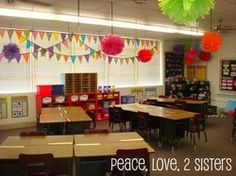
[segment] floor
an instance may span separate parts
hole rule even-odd
[[[156,152],[150,156],[151,164],[150,172],[152,176],[182,176],[186,175],[197,176],[236,176],[236,135],[232,142],[230,142],[230,138],[232,130],[232,119],[228,118],[207,118],[206,129],[208,137],[208,145],[205,144],[204,138],[203,134],[197,144],[197,152],[195,152],[193,146],[190,142],[191,141],[184,138],[176,148],[174,154],[172,153],[171,148],[168,144],[165,144],[160,147],[158,144],[158,139],[154,137],[148,143],[154,148]],[[18,135],[20,130],[27,130],[25,129],[18,129],[14,130],[0,131],[0,143],[8,136],[14,135]],[[97,128],[108,128],[108,122],[97,122]],[[177,168],[176,165],[174,162],[177,162]],[[172,161],[172,165],[170,164]]]

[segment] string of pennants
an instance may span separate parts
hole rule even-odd
[[[0,37],[4,37],[6,34],[11,39],[14,32],[17,36],[19,44],[25,43],[26,49],[32,48],[32,52],[24,52],[20,53],[19,57],[15,58],[19,64],[21,58],[28,62],[30,58],[30,53],[36,60],[41,54],[41,57],[46,57],[47,51],[50,60],[54,55],[58,61],[63,58],[66,63],[70,59],[72,63],[75,63],[77,59],[82,64],[83,57],[89,63],[90,56],[94,59],[100,59],[98,58],[108,59],[109,65],[113,60],[117,64],[119,60],[120,65],[124,63],[128,64],[130,60],[134,64],[135,60],[139,61],[137,56],[120,57],[118,56],[109,56],[105,54],[100,50],[92,47],[85,43],[86,38],[89,44],[92,40],[96,44],[102,40],[104,36],[96,36],[74,33],[69,33],[47,32],[38,31],[20,30],[4,29],[0,29]],[[138,39],[123,38],[127,45],[130,45],[142,47],[146,46],[147,47],[151,47],[152,52],[158,51],[158,41]],[[68,48],[73,39],[78,43],[79,47],[84,47],[86,54],[80,55],[72,55],[62,54],[62,45]],[[45,36],[48,41],[53,40],[57,43],[45,48],[34,42],[39,36],[41,40],[45,40]],[[0,53],[0,62],[4,57],[3,53]],[[56,48],[58,52],[55,51],[55,47]],[[30,38],[30,32],[32,36]],[[33,39],[34,41],[30,41]]]

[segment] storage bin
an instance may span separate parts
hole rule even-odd
[[[59,95],[64,94],[64,85],[52,85],[52,95]]]
[[[123,95],[125,96],[121,96],[121,104],[124,104],[135,103],[135,96],[127,95]]]
[[[37,95],[44,96],[51,96],[52,94],[51,95],[52,91],[52,86],[50,85],[39,85],[35,86],[37,87]]]

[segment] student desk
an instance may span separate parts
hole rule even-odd
[[[89,128],[90,123],[92,120],[81,107],[54,107],[52,108],[42,108],[40,116],[39,123],[45,126],[50,131],[53,129],[58,128],[62,128],[64,134],[79,134],[83,133],[86,128]]]
[[[154,106],[141,104],[119,104],[121,105],[116,105],[114,106],[120,107],[124,110],[129,111],[136,112],[140,111],[149,113],[151,116],[156,117],[160,119],[160,136],[161,142],[164,140],[168,140],[172,145],[172,150],[176,141],[177,141],[182,137],[184,136],[184,133],[187,126],[189,122],[189,119],[193,117],[196,113],[183,110],[167,108],[165,107]],[[135,117],[133,117],[133,120],[135,120]]]
[[[13,136],[7,138],[0,146],[0,162],[1,176],[16,176],[19,174],[18,161],[18,157],[20,153],[27,154],[35,154],[52,153],[55,159],[55,170],[57,174],[67,174],[72,175],[72,170],[73,148],[73,136],[53,136],[37,137],[39,136],[25,137]]]
[[[75,137],[74,154],[76,158],[76,167],[77,175],[83,176],[86,169],[97,170],[95,169],[102,170],[107,169],[107,163],[109,166],[110,162],[110,158],[115,156],[118,149],[130,149],[147,148],[150,154],[155,152],[153,148],[148,145],[143,139],[142,137],[135,132],[131,132],[129,133],[119,133],[97,134],[92,134],[76,135]],[[88,164],[89,162],[91,165]]]

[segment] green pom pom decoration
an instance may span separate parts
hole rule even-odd
[[[168,16],[173,22],[180,24],[188,24],[194,22],[199,18],[204,18],[204,16],[208,14],[210,10],[214,8],[215,4],[215,0],[158,0],[159,4],[159,6],[163,14]]]

